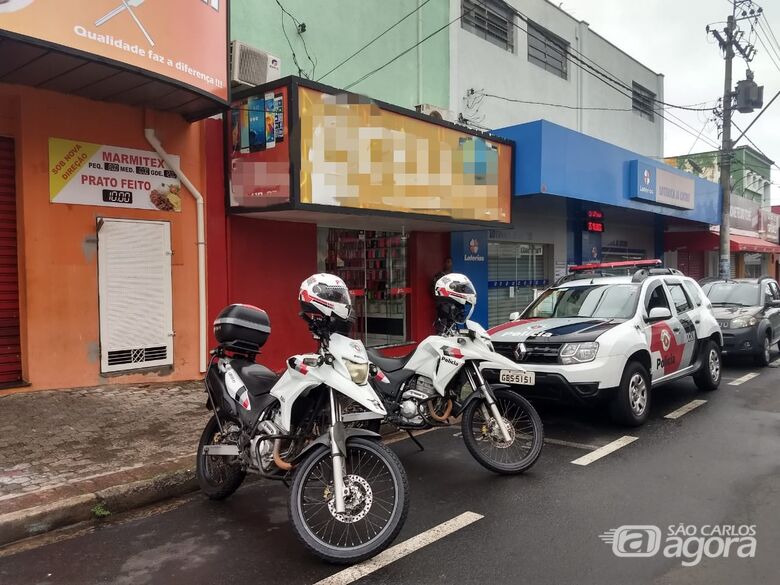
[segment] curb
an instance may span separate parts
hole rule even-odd
[[[96,520],[92,511],[95,506],[100,505],[112,514],[123,512],[195,491],[198,487],[193,468],[184,468],[163,473],[147,479],[110,487],[91,493],[71,497],[55,502],[0,515],[0,547],[17,541],[81,522]]]

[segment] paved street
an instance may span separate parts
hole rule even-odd
[[[360,583],[659,583],[775,583],[780,570],[777,548],[780,537],[780,356],[772,367],[757,371],[750,363],[727,363],[720,391],[706,395],[698,392],[689,379],[656,391],[651,420],[639,429],[616,428],[600,416],[558,407],[542,408],[548,442],[537,465],[523,477],[499,477],[485,471],[468,455],[455,428],[434,431],[420,437],[427,450],[419,453],[408,439],[392,444],[411,477],[412,502],[408,521],[396,543],[421,535],[407,555],[361,578]],[[60,532],[1,551],[0,582],[16,585],[39,583],[85,584],[315,583],[343,569],[322,564],[303,552],[287,523],[285,486],[256,482],[245,486],[227,502],[213,503],[197,494],[106,523],[100,527]],[[598,535],[623,525],[656,525],[662,530],[679,525],[756,525],[756,558],[738,558],[733,548],[728,559],[703,557],[697,565],[685,568],[677,557],[617,558]],[[572,462],[626,435],[637,439],[585,466]],[[468,512],[477,513],[447,536],[425,531]],[[329,583],[350,583],[361,575],[353,569],[334,578]],[[694,400],[707,400],[695,408],[678,410]]]

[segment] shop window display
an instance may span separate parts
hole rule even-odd
[[[407,297],[412,291],[407,285],[407,262],[406,237],[400,233],[362,230],[352,230],[333,228],[318,228],[318,258],[319,270],[339,275],[348,286],[353,297],[354,317],[351,335],[364,341],[367,346],[381,346],[399,344],[408,341]]]

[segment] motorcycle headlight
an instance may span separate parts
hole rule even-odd
[[[748,327],[756,325],[758,321],[753,315],[749,317],[738,317],[731,320],[729,324],[729,328],[734,329]]]
[[[352,381],[356,384],[361,385],[366,383],[369,371],[369,363],[358,363],[344,359],[345,365],[350,375]]]
[[[560,351],[559,357],[562,364],[568,365],[569,364],[592,362],[596,357],[599,345],[597,342],[587,342],[585,343],[568,343],[564,344]]]

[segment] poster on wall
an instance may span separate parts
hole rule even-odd
[[[301,87],[299,91],[301,142],[300,155],[301,203],[340,207],[413,213],[441,216],[461,220],[510,222],[510,205],[512,146],[508,144],[385,109],[365,98],[348,94],[332,95]]]
[[[56,138],[49,138],[49,190],[51,203],[59,203],[129,208],[176,212],[181,212],[181,186],[177,176],[155,152]],[[170,156],[175,164],[179,164],[179,156]]]
[[[228,96],[227,59],[227,0],[57,0],[1,0],[0,5],[0,28],[24,36],[88,53],[140,68],[201,90],[225,101]]]
[[[231,125],[231,206],[260,208],[288,202],[290,198],[290,163],[287,112],[287,87],[282,87],[232,104],[229,120]]]

